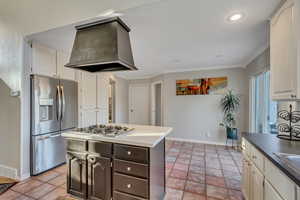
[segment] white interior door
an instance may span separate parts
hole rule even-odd
[[[134,124],[149,125],[150,120],[149,119],[149,106],[150,108],[149,101],[150,103],[149,98],[150,94],[149,89],[149,84],[132,84],[134,85],[130,85],[129,92],[129,123]]]

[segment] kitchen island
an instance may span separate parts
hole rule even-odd
[[[163,200],[165,193],[165,138],[172,130],[172,128],[166,127],[146,126],[126,124],[112,124],[108,126],[126,127],[129,131],[119,134],[114,137],[110,137],[103,134],[96,134],[88,129],[80,129],[61,134],[66,139],[67,147],[67,163],[68,167],[67,184],[67,192],[82,199],[105,200],[139,200]]]

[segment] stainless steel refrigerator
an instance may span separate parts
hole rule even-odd
[[[37,75],[31,75],[31,175],[36,175],[59,165],[65,162],[66,151],[64,139],[61,135],[61,133],[77,127],[78,121],[78,84],[74,81],[58,79]]]

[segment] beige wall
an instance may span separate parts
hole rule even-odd
[[[0,79],[0,95],[1,93],[0,102],[0,126],[1,130],[0,135],[0,165],[1,165],[0,170],[3,174],[0,173],[0,175],[6,175],[6,173],[11,173],[11,172],[1,168],[2,167],[7,168],[5,167],[12,168],[18,170],[20,166],[20,99],[17,97],[10,97],[10,88],[5,84],[3,80]]]
[[[0,175],[9,176],[16,178],[16,176],[20,176],[21,170],[21,158],[20,154],[21,150],[21,101],[19,97],[10,97],[10,91],[21,91],[21,84],[23,60],[23,45],[24,43],[23,36],[17,29],[2,18],[0,18],[0,93],[0,125],[1,129],[0,140]]]
[[[249,77],[254,76],[266,71],[270,70],[270,48],[268,48],[258,56],[250,63],[246,66],[246,70]]]
[[[223,95],[208,95],[186,96],[176,96],[176,80],[200,78],[203,77],[211,77],[228,76],[228,89],[232,89],[241,96],[241,105],[238,117],[237,126],[240,132],[248,129],[248,87],[247,74],[245,68],[234,68],[232,69],[207,70],[192,72],[187,72],[167,74],[164,76],[165,114],[165,126],[169,126],[175,128],[169,137],[179,138],[186,140],[195,140],[209,143],[224,144],[226,139],[225,130],[218,125],[222,120],[223,115],[220,106],[220,100]]]
[[[245,68],[233,68],[231,69],[205,70],[200,71],[171,73],[158,76],[149,79],[131,80],[130,84],[145,83],[151,83],[159,81],[163,81],[163,125],[172,127],[174,128],[173,132],[169,135],[169,138],[173,138],[218,144],[224,144],[226,136],[225,134],[225,130],[218,125],[222,120],[222,113],[219,104],[222,95],[176,96],[176,80],[183,79],[191,79],[205,77],[228,76],[228,89],[232,89],[241,96],[241,107],[238,116],[238,125],[239,131],[244,131],[248,130],[248,112],[249,86],[248,75]]]

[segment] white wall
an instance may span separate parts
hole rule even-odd
[[[226,136],[225,131],[219,124],[222,120],[223,115],[219,103],[223,95],[209,95],[187,96],[176,96],[176,80],[200,78],[205,77],[211,77],[228,76],[228,88],[234,90],[237,94],[241,95],[241,104],[240,111],[238,115],[237,128],[238,126],[239,131],[243,131],[247,130],[248,102],[248,83],[245,69],[241,68],[235,68],[233,69],[207,70],[195,72],[175,73],[165,75],[164,81],[165,101],[165,126],[173,127],[174,129],[170,137],[178,138],[186,140],[195,140],[210,143],[224,144]]]
[[[129,107],[128,109],[129,103],[129,81],[126,80],[118,77],[115,77],[116,85],[116,123],[128,123],[129,119]]]
[[[14,178],[18,178],[20,175],[21,162],[20,153],[22,151],[20,146],[21,144],[21,101],[19,97],[10,97],[10,90],[21,91],[21,79],[23,60],[23,36],[17,29],[0,17],[0,89],[0,125],[1,129],[0,138],[0,176],[8,176]]]

